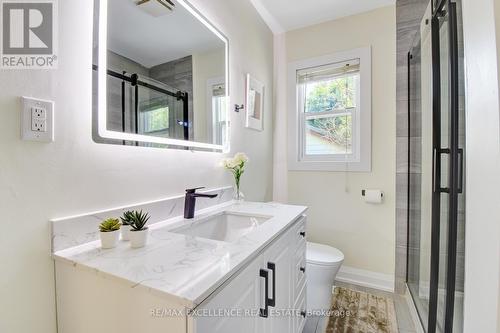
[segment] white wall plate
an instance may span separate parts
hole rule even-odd
[[[52,101],[38,99],[27,97],[22,97],[21,128],[21,139],[29,141],[50,142],[54,141],[54,102]]]

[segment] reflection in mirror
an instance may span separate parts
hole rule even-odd
[[[96,0],[94,23],[94,60],[93,64],[94,80],[94,126],[98,135],[93,135],[96,141],[103,143],[175,148],[188,148],[221,151],[228,145],[227,40],[198,13],[182,0]]]
[[[263,130],[264,104],[264,85],[259,81],[254,78],[249,74],[247,74],[246,91],[246,127],[254,129],[261,131]]]

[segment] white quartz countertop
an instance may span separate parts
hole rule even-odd
[[[306,211],[307,207],[268,203],[247,202],[236,205],[230,202],[202,210],[191,221],[179,217],[151,225],[148,243],[145,247],[137,249],[131,248],[129,242],[121,241],[115,249],[101,249],[99,240],[56,252],[53,255],[55,260],[69,263],[77,269],[85,269],[108,278],[116,278],[118,283],[126,283],[132,288],[143,288],[148,291],[167,297],[189,308],[193,308],[197,306],[226,280],[252,259],[277,236]],[[236,241],[232,243],[201,238],[169,232],[173,229],[190,224],[221,212],[227,212],[272,217],[270,219]]]

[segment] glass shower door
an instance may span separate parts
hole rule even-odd
[[[424,19],[421,30],[421,35],[410,51],[408,60],[409,68],[409,133],[408,146],[409,152],[408,185],[408,255],[407,284],[423,326],[426,332],[462,332],[463,310],[464,251],[465,226],[464,213],[465,192],[463,187],[464,165],[465,128],[463,46],[461,23],[460,2],[441,0],[430,20]]]
[[[409,162],[408,167],[408,249],[407,283],[422,324],[427,329],[429,309],[430,269],[431,249],[432,191],[432,179],[433,175],[432,162],[433,158],[432,151],[433,138],[432,133],[432,70],[430,24],[426,24],[424,20],[422,24],[421,35],[417,36],[408,58],[409,70],[409,111],[408,115],[409,123],[408,149],[409,153],[408,158]]]
[[[464,103],[464,88],[463,51],[461,33],[460,3],[449,1],[443,1],[433,17],[432,23],[433,45],[433,73],[434,99],[433,112],[435,121],[434,125],[435,177],[433,212],[433,234],[431,268],[431,279],[429,317],[429,332],[461,332],[463,312],[463,257],[464,221],[463,216],[464,191],[463,187],[464,163]],[[461,240],[461,246],[457,245]]]
[[[445,315],[447,290],[449,233],[450,207],[450,150],[451,117],[450,106],[451,91],[450,80],[450,38],[449,15],[439,15],[434,17],[432,21],[433,57],[433,85],[434,89],[433,112],[434,121],[433,126],[433,166],[434,170],[433,201],[432,244],[431,267],[429,332],[444,332],[444,321]]]
[[[463,186],[464,168],[464,103],[464,87],[463,52],[461,33],[460,3],[450,0],[441,2],[432,19],[433,61],[433,112],[435,121],[434,126],[434,183],[433,216],[430,299],[429,306],[429,332],[461,332],[463,312],[462,308],[463,294],[463,240],[459,248],[459,241],[464,239],[463,203],[465,199]]]

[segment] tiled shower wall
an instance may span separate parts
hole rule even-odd
[[[404,293],[405,289],[407,254],[407,215],[408,211],[407,202],[407,192],[408,186],[407,182],[408,172],[408,105],[407,55],[415,35],[419,29],[421,19],[430,0],[396,0],[397,36],[397,142],[396,192],[397,201],[396,202],[396,261],[395,284],[395,291],[399,293]],[[418,189],[420,186],[414,183],[419,181],[418,172],[419,168],[412,168],[412,181]],[[421,207],[411,207],[412,211],[418,212]],[[420,132],[420,128],[411,128],[412,131]],[[418,115],[412,115],[413,120]],[[419,123],[414,121],[413,124]]]
[[[192,56],[190,55],[185,57],[170,61],[150,68],[150,77],[174,88],[188,93],[188,115],[190,122],[194,122],[193,99],[193,63]],[[193,126],[189,126],[189,137],[194,138]]]
[[[157,80],[170,87],[170,90],[175,91],[180,90],[188,93],[188,116],[191,122],[194,122],[193,101],[193,63],[191,55],[148,68],[130,59],[108,50],[108,66],[113,70],[120,73],[123,71],[130,73],[135,73],[146,78]],[[121,81],[118,79],[112,79],[108,78],[108,87],[107,129],[122,132],[122,100]],[[183,138],[184,133],[182,125],[177,125],[175,121],[176,115],[180,114],[182,117],[182,102],[174,102],[176,97],[168,97],[162,95],[165,99],[170,100],[171,113],[170,128],[170,138]],[[126,115],[125,113],[126,132],[132,133],[135,126],[134,114],[133,87],[127,84],[126,103]],[[143,88],[139,93],[139,108],[141,108],[141,103],[149,101],[152,98],[160,96],[160,94],[156,93],[149,89]],[[99,137],[97,134],[97,125],[94,121],[93,136],[95,141],[101,143],[109,143],[122,144],[122,141],[113,140]],[[97,120],[97,89],[93,89],[93,117]],[[93,85],[97,85],[97,72],[93,70]],[[189,133],[190,138],[194,138],[193,127],[189,126]],[[93,50],[96,52],[97,48]]]

